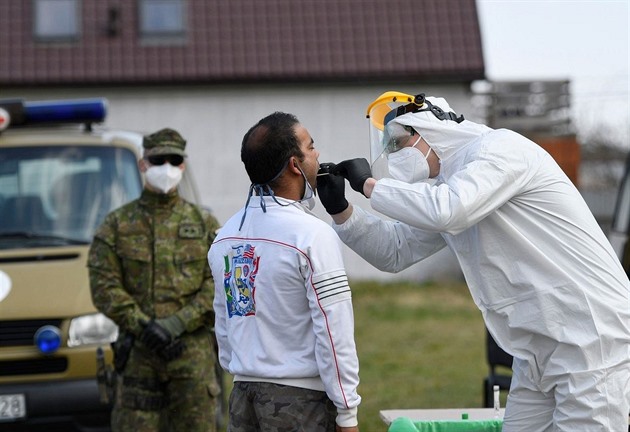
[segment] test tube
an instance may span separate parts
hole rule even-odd
[[[500,414],[500,389],[498,385],[494,385],[493,387],[494,401],[494,416],[495,418],[499,418]]]

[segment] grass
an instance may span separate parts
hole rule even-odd
[[[480,311],[473,302],[464,282],[451,281],[436,283],[431,282],[423,283],[401,282],[390,283],[368,282],[351,282],[355,315],[355,334],[360,364],[360,383],[359,390],[362,400],[359,410],[359,427],[362,432],[386,431],[387,427],[379,416],[379,411],[388,409],[441,408],[466,408],[483,407],[482,382],[488,371],[485,356],[485,330]]]
[[[409,283],[356,283],[352,285],[355,314],[355,337],[359,354],[361,383],[359,389],[362,399],[359,411],[360,427],[362,431],[385,431],[386,427],[379,416],[379,411],[385,409],[482,407],[482,382],[487,372],[485,357],[485,332],[481,314],[473,302],[465,284],[456,282],[419,284]]]

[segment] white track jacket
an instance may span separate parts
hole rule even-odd
[[[208,253],[208,259],[216,286],[214,304],[216,316],[215,329],[219,347],[220,365],[239,381],[270,382],[311,389],[325,391],[338,409],[337,424],[341,426],[357,425],[357,408],[361,399],[357,392],[359,367],[354,338],[354,323],[351,293],[344,267],[339,238],[328,224],[309,213],[299,204],[277,198],[283,205],[278,205],[271,197],[265,196],[266,212],[260,206],[260,197],[253,196],[249,205],[243,225],[239,230],[244,208],[233,216],[219,232]]]
[[[381,219],[355,206],[352,216],[342,225],[332,225],[345,243],[374,266],[387,272],[398,272],[447,246],[456,254],[473,298],[483,315],[489,331],[502,348],[527,364],[526,375],[547,392],[553,387],[554,377],[571,372],[589,371],[627,363],[630,358],[630,283],[608,241],[579,192],[550,155],[535,143],[510,130],[496,130],[465,120],[461,123],[439,120],[429,112],[402,115],[393,120],[417,129],[441,160],[441,171],[437,183],[425,182],[410,184],[390,179],[378,180],[369,201],[373,209],[399,222]],[[451,110],[444,100],[432,98],[446,111]]]

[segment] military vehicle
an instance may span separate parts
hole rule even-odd
[[[118,326],[94,308],[91,298],[86,263],[88,251],[95,230],[110,211],[140,195],[143,185],[137,162],[141,154],[142,133],[111,130],[104,126],[108,105],[106,99],[79,99],[73,100],[28,102],[21,100],[0,100],[0,430],[31,430],[38,425],[46,425],[43,430],[109,431],[110,395],[106,383],[111,384],[111,342],[117,338]],[[183,198],[196,203],[197,192],[187,169],[179,188]]]

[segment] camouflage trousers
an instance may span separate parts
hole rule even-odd
[[[325,392],[264,382],[243,382],[239,381],[234,384],[229,400],[229,417],[228,432],[335,432],[337,411],[334,405]]]
[[[122,375],[118,379],[116,397],[111,418],[111,432],[216,432],[216,397],[220,391],[214,369],[216,358],[210,333],[206,328],[191,334],[182,335],[186,348],[182,356],[169,362],[148,351],[140,344],[136,342]]]

